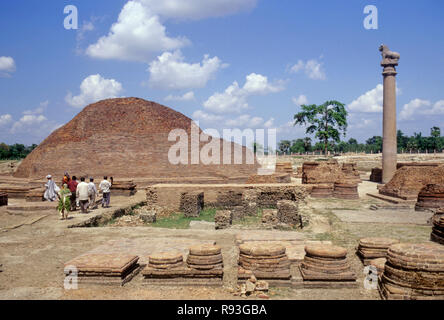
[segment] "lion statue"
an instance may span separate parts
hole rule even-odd
[[[392,64],[390,63],[397,64],[400,58],[400,54],[396,52],[393,52],[389,50],[388,46],[387,46],[383,44],[379,47],[379,51],[382,53],[383,63],[387,63]]]

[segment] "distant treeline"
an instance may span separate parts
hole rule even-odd
[[[397,131],[397,139],[398,151],[399,153],[418,152],[427,152],[431,153],[435,152],[442,152],[444,148],[444,137],[441,136],[440,128],[436,127],[432,127],[430,136],[424,136],[420,133],[416,133],[412,136],[407,136],[400,130]],[[375,153],[382,152],[382,136],[374,136],[371,138],[367,139],[365,143],[359,143],[356,139],[352,138],[347,141],[342,141],[336,144],[330,143],[327,149],[332,152],[358,152]],[[281,154],[286,154],[295,153],[302,154],[308,152],[314,152],[324,150],[324,142],[319,142],[313,145],[310,137],[293,140],[283,140],[278,143],[278,152]]]
[[[35,144],[28,146],[21,144],[8,145],[4,143],[0,143],[0,160],[18,160],[23,159],[37,147],[37,145]]]

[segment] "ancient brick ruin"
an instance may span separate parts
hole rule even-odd
[[[387,238],[378,238],[372,237],[374,238],[364,238],[360,240],[358,245],[357,254],[361,259],[364,265],[369,265],[372,260],[382,258],[386,258],[387,254],[387,251],[390,246],[399,242],[398,240]]]
[[[82,255],[66,263],[64,268],[66,277],[70,277],[72,272],[74,272],[73,267],[77,269],[78,281],[79,285],[113,285],[122,286],[129,281],[136,275],[140,265],[138,263],[139,257],[129,254],[113,254],[107,253],[105,254],[88,254]]]
[[[429,184],[444,184],[444,165],[438,166],[404,166],[397,170],[390,181],[379,189],[379,193],[385,195],[400,198],[406,200],[417,200],[419,194],[422,189]]]
[[[444,184],[429,184],[423,188],[418,195],[417,202],[415,206],[415,210],[419,211],[432,210],[438,209],[442,207],[444,208]]]
[[[300,266],[300,269],[304,283],[316,283],[321,286],[329,287],[329,284],[334,283],[334,285],[342,284],[347,285],[350,283],[354,286],[357,278],[356,274],[352,271],[350,263],[347,257],[347,249],[330,245],[308,245],[305,249],[306,253],[304,260]]]
[[[386,299],[395,300],[440,300],[444,299],[444,246],[433,243],[423,243],[421,244],[397,244],[393,245],[388,249],[387,258],[384,271],[379,284],[379,289],[382,297]]]

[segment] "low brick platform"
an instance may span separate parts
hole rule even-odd
[[[306,254],[302,263],[299,268],[304,282],[344,282],[342,283],[351,282],[356,282],[357,278],[356,274],[351,270],[351,266],[347,257],[347,249],[331,245],[308,245],[305,249]]]
[[[206,244],[202,245],[196,245],[189,248],[189,253],[185,264],[182,259],[182,254],[176,252],[155,254],[150,256],[148,266],[143,270],[142,274],[144,278],[144,282],[148,284],[167,285],[214,286],[218,286],[222,285],[223,277],[223,260],[220,247],[212,244]]]
[[[333,196],[333,185],[331,184],[321,184],[317,185],[313,185],[310,195],[313,198],[329,198]]]
[[[358,183],[353,183],[341,181],[339,182],[335,182],[334,184],[333,197],[340,199],[345,199],[354,200],[359,199],[358,187]]]
[[[246,243],[239,246],[238,275],[238,280],[248,279],[253,274],[257,279],[264,280],[288,280],[290,285],[291,274],[290,269],[291,262],[286,254],[286,250],[285,246],[279,244],[267,243],[260,244],[256,243]]]
[[[388,248],[394,244],[399,243],[399,241],[394,239],[388,238],[364,238],[360,240],[356,253],[361,260],[365,266],[369,265],[372,260],[380,258],[386,258]]]
[[[65,274],[67,278],[74,276],[69,271],[77,270],[78,284],[89,285],[117,285],[122,286],[133,278],[137,273],[139,271],[138,256],[126,254],[86,254],[73,259],[65,264]]]

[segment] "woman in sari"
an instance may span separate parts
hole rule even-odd
[[[71,205],[70,196],[71,198],[71,192],[68,187],[67,184],[63,184],[63,185],[59,192],[59,203],[57,208],[61,215],[61,220],[64,220],[68,218],[68,212],[70,211]]]

